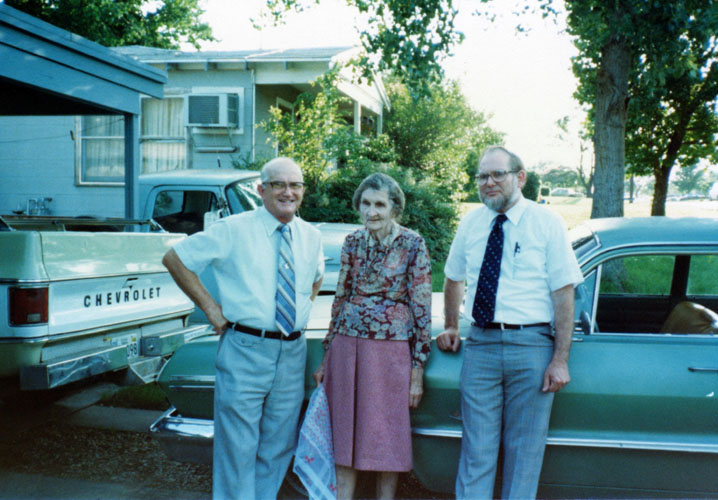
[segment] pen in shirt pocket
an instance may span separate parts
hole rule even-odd
[[[515,257],[518,253],[522,252],[521,251],[521,247],[519,243],[517,241],[514,248],[513,256]]]

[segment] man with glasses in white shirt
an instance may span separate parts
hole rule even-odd
[[[524,198],[520,192],[526,181],[526,172],[520,158],[503,147],[492,146],[481,157],[476,177],[483,205],[468,213],[459,224],[445,267],[445,329],[437,338],[437,346],[444,351],[457,352],[461,343],[458,326],[465,281],[467,290],[464,314],[472,323],[466,338],[461,376],[462,446],[456,489],[456,498],[493,499],[499,446],[503,443],[504,453],[501,498],[535,498],[544,452],[553,395],[570,381],[568,361],[574,318],[574,287],[582,282],[582,275],[569,241],[564,221],[550,209]]]
[[[217,352],[214,408],[213,499],[245,498],[275,498],[288,467],[296,440],[297,425],[304,394],[304,378],[306,358],[306,341],[302,333],[308,321],[311,303],[319,291],[324,271],[323,254],[319,230],[295,215],[301,204],[304,192],[303,174],[299,166],[290,158],[276,158],[263,165],[258,191],[263,200],[263,207],[219,220],[204,230],[181,241],[164,256],[163,262],[179,286],[207,316],[216,334],[220,335]],[[211,268],[218,286],[217,300],[211,296],[198,277],[207,266]]]

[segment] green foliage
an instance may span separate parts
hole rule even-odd
[[[550,188],[546,187],[541,187],[540,189],[540,193],[541,197],[545,197],[550,195]]]
[[[438,169],[431,165],[426,169],[395,164],[403,160],[390,134],[368,137],[356,135],[342,118],[339,111],[341,100],[335,86],[337,74],[333,71],[316,82],[317,94],[302,94],[294,105],[295,117],[281,114],[278,109],[272,109],[270,119],[260,125],[270,133],[275,144],[279,145],[281,154],[294,158],[303,168],[307,187],[301,211],[302,218],[311,221],[346,222],[359,223],[358,215],[352,205],[353,193],[364,178],[372,172],[382,171],[395,178],[405,192],[407,204],[402,223],[422,234],[434,259],[446,257],[458,218],[458,199],[456,186],[445,179],[446,170]],[[410,98],[399,106],[403,105],[410,107]],[[457,178],[463,181],[460,170]]]
[[[531,200],[536,201],[538,200],[539,190],[541,182],[540,176],[535,172],[531,171],[527,173],[526,183],[522,189],[522,193],[524,197]]]
[[[165,395],[157,383],[151,383],[149,384],[123,387],[116,392],[104,394],[99,404],[103,406],[108,406],[124,408],[132,408],[163,411],[168,409],[170,405]]]
[[[428,176],[433,178],[449,192],[449,196],[459,199],[465,197],[465,191],[456,186],[464,186],[467,191],[474,188],[469,179],[475,174],[479,154],[486,146],[503,142],[504,134],[491,129],[485,115],[472,109],[461,92],[457,82],[453,81],[431,85],[426,96],[414,101],[406,86],[395,80],[388,83],[387,91],[391,104],[391,109],[386,118],[386,133],[394,144],[397,156],[397,163],[415,170],[417,178]]]
[[[302,209],[302,217],[308,220],[360,223],[358,215],[352,206],[353,194],[363,179],[371,173],[383,172],[392,177],[398,182],[405,194],[406,204],[401,220],[401,224],[416,231],[424,237],[432,260],[443,262],[446,258],[458,221],[459,206],[433,178],[425,177],[420,180],[415,177],[412,170],[394,165],[360,161],[352,165],[335,171],[329,174],[314,192],[307,192]]]
[[[347,138],[339,139],[334,136],[338,133],[346,133],[347,126],[341,117],[339,108],[344,99],[340,96],[336,86],[339,68],[336,68],[317,79],[312,85],[316,93],[307,92],[300,94],[294,105],[294,114],[284,113],[277,107],[270,108],[270,118],[258,125],[270,133],[273,145],[279,149],[281,155],[291,157],[303,168],[308,190],[312,190],[323,181],[333,164],[335,149]]]
[[[454,21],[457,12],[453,7],[453,0],[417,0],[409,2],[402,0],[347,0],[348,4],[357,8],[360,13],[365,14],[370,26],[360,33],[364,54],[359,57],[357,63],[364,77],[371,78],[374,73],[393,73],[400,76],[414,98],[428,94],[430,86],[441,81],[443,76],[441,62],[449,53],[452,47],[463,40],[463,34],[455,30]],[[321,0],[266,0],[270,16],[275,25],[282,22],[284,14],[290,11],[302,11],[312,4],[319,4]]]
[[[572,187],[576,185],[578,181],[578,176],[576,172],[570,169],[563,167],[559,167],[550,170],[542,175],[542,181],[547,184],[553,187]]]
[[[690,193],[699,190],[705,173],[704,169],[700,168],[696,163],[682,168],[678,173],[677,177],[674,182],[677,188],[680,193]]]
[[[6,0],[6,4],[56,26],[106,46],[142,45],[170,49],[179,48],[180,43],[186,41],[198,49],[200,40],[214,41],[210,26],[199,19],[203,11],[199,6],[199,0],[167,0],[151,2],[158,5],[155,10],[143,12],[143,8],[149,3],[145,0]]]

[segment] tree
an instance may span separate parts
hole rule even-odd
[[[538,201],[539,191],[541,184],[540,177],[538,173],[531,171],[527,173],[526,183],[522,189],[522,193],[525,198],[535,201]]]
[[[541,180],[545,183],[553,187],[572,187],[576,185],[578,181],[578,175],[574,170],[564,167],[560,167],[549,170],[541,176]]]
[[[455,187],[467,185],[468,179],[475,174],[478,155],[487,145],[503,143],[503,134],[489,127],[486,115],[471,108],[457,82],[453,81],[430,85],[425,96],[414,99],[405,85],[396,79],[387,83],[387,92],[392,107],[385,120],[385,131],[393,143],[399,165],[415,170],[415,175],[418,179],[428,176],[433,177],[439,185],[444,186],[446,195],[463,198],[465,193]]]
[[[453,0],[417,0],[409,2],[404,0],[347,0],[348,4],[357,8],[359,12],[366,15],[369,27],[359,34],[365,52],[357,62],[364,77],[371,77],[374,72],[392,73],[400,76],[413,97],[426,95],[431,85],[440,82],[443,76],[441,62],[449,53],[452,46],[463,41],[463,35],[455,29],[454,20],[457,12],[453,7]],[[281,23],[285,14],[290,11],[302,11],[313,3],[318,4],[321,0],[266,0],[272,22]]]
[[[627,127],[627,160],[630,166],[629,172],[639,174],[652,174],[656,180],[651,215],[665,215],[665,207],[671,170],[676,165],[695,172],[695,164],[701,159],[718,160],[715,137],[718,132],[718,118],[715,113],[716,99],[718,95],[718,53],[715,35],[718,29],[718,5],[705,7],[698,17],[674,12],[672,18],[680,37],[670,61],[661,61],[653,64],[664,64],[667,68],[661,80],[654,82],[646,72],[639,71],[631,85],[632,102]],[[677,9],[681,5],[671,5]]]
[[[5,0],[6,4],[56,26],[106,46],[142,45],[170,49],[179,48],[181,42],[188,42],[198,49],[200,40],[214,41],[209,25],[198,20],[204,11],[199,8],[199,0],[167,0],[151,2],[152,5],[157,4],[157,8],[153,10],[144,9],[149,2],[145,0]]]
[[[581,102],[594,104],[589,116],[593,121],[596,165],[595,192],[591,217],[623,215],[623,180],[625,175],[626,131],[635,139],[628,142],[633,168],[644,169],[645,162],[636,155],[653,157],[652,167],[657,177],[652,213],[657,215],[656,200],[660,196],[662,177],[676,161],[691,123],[703,105],[715,99],[697,85],[700,81],[714,78],[705,63],[714,59],[715,54],[702,61],[704,52],[714,50],[714,38],[718,25],[718,6],[714,1],[696,0],[678,0],[670,2],[650,2],[642,0],[574,0],[567,3],[569,32],[577,37],[576,44],[580,53],[574,62],[574,71],[580,81],[577,96]],[[676,105],[665,104],[671,94],[677,99]],[[711,120],[710,113],[704,113],[704,120]],[[672,85],[679,85],[682,90],[671,90]],[[696,150],[693,155],[705,154]]]
[[[677,177],[674,183],[679,192],[683,194],[687,194],[700,189],[703,179],[704,181],[705,170],[699,167],[698,164],[693,164],[682,168],[678,173]]]

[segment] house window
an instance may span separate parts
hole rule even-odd
[[[143,98],[140,129],[141,173],[149,173],[186,168],[187,157],[184,120],[184,99],[180,97],[163,99]],[[82,185],[122,185],[124,181],[124,118],[120,116],[93,116],[80,116],[76,122],[78,140],[77,157],[78,183]]]
[[[142,100],[141,133],[142,173],[151,173],[182,169],[186,167],[186,147],[184,117],[184,99],[179,97],[162,99],[146,98]]]
[[[79,184],[111,184],[122,183],[124,179],[124,118],[118,115],[106,116],[93,115],[80,117],[76,123],[79,138],[77,145],[79,160]]]

